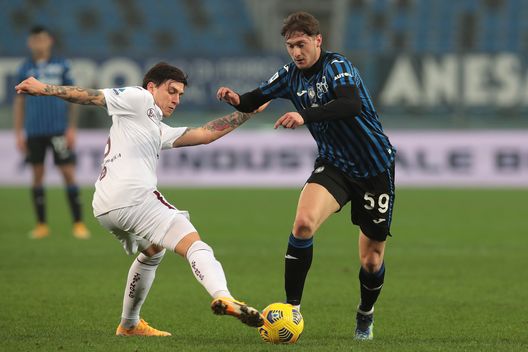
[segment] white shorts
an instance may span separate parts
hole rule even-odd
[[[116,236],[116,237],[122,244],[127,254],[133,254],[146,249],[153,244],[159,245],[173,251],[180,240],[188,234],[197,231],[190,221],[189,212],[179,210],[165,200],[158,190],[148,194],[143,203],[133,206],[113,210],[97,217],[100,224]]]

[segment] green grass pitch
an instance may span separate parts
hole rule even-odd
[[[348,206],[322,226],[316,237],[314,262],[305,288],[302,311],[305,321],[305,331],[295,346],[264,345],[255,330],[244,326],[231,317],[216,317],[209,310],[210,298],[193,277],[186,262],[176,255],[166,255],[141,315],[154,326],[172,332],[172,338],[120,338],[113,335],[119,320],[125,277],[133,257],[126,256],[119,243],[103,230],[91,216],[91,187],[83,190],[86,220],[93,238],[86,241],[77,240],[70,235],[70,217],[66,207],[66,197],[61,189],[48,189],[48,215],[53,236],[39,241],[29,239],[27,233],[33,225],[34,218],[27,188],[2,189],[0,273],[0,351],[371,351],[528,351],[528,277],[526,273],[528,262],[528,190],[503,189],[483,190],[401,189],[397,195],[392,231],[395,237],[389,239],[386,254],[387,275],[384,289],[376,306],[375,341],[357,342],[353,340],[354,310],[358,300],[357,228],[350,225]],[[193,222],[206,242],[213,247],[227,274],[230,289],[234,295],[261,309],[271,302],[283,300],[283,258],[297,202],[298,190],[252,189],[161,189],[167,199],[180,208],[189,210]]]

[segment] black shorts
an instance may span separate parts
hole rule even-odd
[[[385,241],[387,236],[391,236],[390,229],[394,201],[395,197],[394,184],[394,163],[383,173],[373,177],[361,179],[357,178],[352,178],[334,166],[319,160],[315,164],[314,170],[306,183],[316,183],[321,185],[327,189],[334,197],[340,206],[339,210],[350,201],[351,203],[351,219],[353,224],[358,225],[363,233],[371,239],[378,241]]]
[[[51,148],[53,152],[54,161],[55,165],[74,164],[76,159],[74,151],[67,146],[65,135],[57,135],[55,136],[43,136],[27,137],[27,150],[26,161],[31,164],[43,164],[47,150]]]

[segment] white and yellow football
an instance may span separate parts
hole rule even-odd
[[[265,308],[262,313],[264,320],[264,325],[257,329],[262,339],[267,342],[277,344],[292,344],[297,342],[303,332],[304,324],[303,318],[299,310],[295,308],[290,304],[282,303],[272,303]]]

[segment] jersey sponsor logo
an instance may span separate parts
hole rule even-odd
[[[319,173],[323,172],[325,168],[324,166],[321,166],[317,168],[314,170],[314,173]]]
[[[328,92],[328,85],[326,80],[326,76],[323,76],[321,82],[316,83],[317,93],[318,98],[321,98],[323,95],[324,94]]]
[[[112,157],[103,161],[103,165],[105,165],[105,166],[110,163],[112,163],[121,158],[123,154],[119,153],[112,156]]]
[[[383,222],[387,220],[383,218],[378,218],[380,219],[375,219],[374,218],[373,223],[378,224],[382,223]]]
[[[334,60],[330,62],[330,64],[339,63],[343,63],[346,61],[342,60],[334,59]]]
[[[303,90],[299,92],[297,92],[297,96],[301,97],[302,96],[307,93],[307,90]]]
[[[352,75],[350,73],[346,72],[338,74],[334,77],[334,81],[336,81],[342,78],[347,77],[352,77]]]
[[[284,67],[283,67],[287,73],[289,70],[289,65],[284,65]]]

